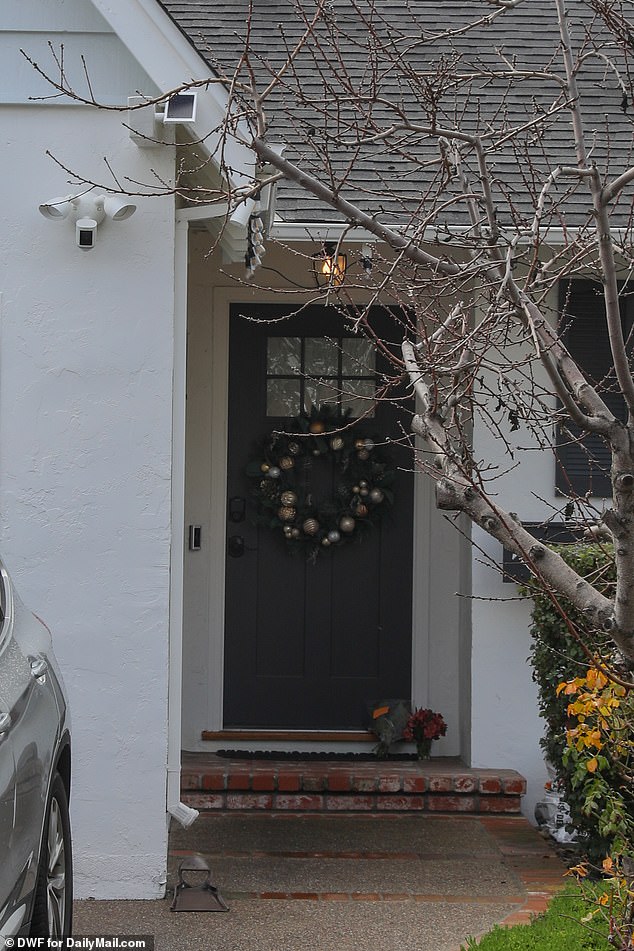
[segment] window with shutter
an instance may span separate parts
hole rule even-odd
[[[606,326],[602,284],[586,280],[573,279],[560,284],[559,314],[562,338],[571,355],[584,372],[592,384],[596,386],[611,411],[621,419],[625,419],[625,406],[616,382]],[[609,446],[599,437],[594,435],[583,436],[577,427],[569,423],[565,430],[561,427],[557,434],[556,459],[556,488],[561,494],[570,495],[607,497],[611,495],[610,471],[611,457]],[[634,311],[630,298],[624,294],[621,299],[621,317],[624,335],[631,350],[629,335],[632,329]]]

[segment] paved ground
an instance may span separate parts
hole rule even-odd
[[[203,855],[212,869],[212,878],[230,908],[229,913],[170,913],[170,901],[142,902],[83,901],[75,904],[75,934],[153,934],[156,951],[362,951],[456,951],[469,935],[480,935],[495,923],[524,921],[543,909],[555,889],[562,884],[563,867],[546,842],[523,819],[506,817],[313,815],[225,814],[202,815],[189,830],[174,829],[171,835],[170,882],[174,883],[179,862],[194,851]]]

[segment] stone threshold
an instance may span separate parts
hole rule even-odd
[[[514,770],[472,769],[453,758],[439,758],[423,762],[383,761],[372,762],[338,761],[297,762],[250,759],[225,759],[210,753],[186,753],[182,754],[181,796],[184,803],[202,811],[246,810],[292,812],[359,812],[363,813],[414,812],[490,814],[519,814],[521,798],[526,789],[525,779]]]

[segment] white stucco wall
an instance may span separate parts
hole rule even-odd
[[[502,546],[477,527],[473,529],[474,548],[472,554],[473,595],[472,610],[472,765],[514,768],[527,778],[527,793],[523,801],[523,812],[534,822],[534,805],[541,797],[547,776],[539,742],[544,726],[537,709],[537,686],[533,681],[530,660],[531,638],[529,632],[531,601],[520,599],[517,585],[502,580]],[[555,496],[555,465],[552,453],[538,449],[524,423],[515,434],[506,427],[505,436],[514,453],[512,461],[505,452],[502,442],[480,418],[474,428],[475,457],[498,464],[501,475],[492,486],[500,505],[508,511],[517,513],[523,522],[554,518],[564,502]]]
[[[546,774],[539,740],[543,732],[543,723],[537,710],[537,689],[532,679],[532,668],[529,659],[531,640],[529,633],[530,603],[503,600],[517,596],[516,585],[502,583],[499,573],[481,563],[482,555],[475,554],[473,568],[472,640],[472,708],[471,765],[475,767],[494,767],[516,769],[527,779],[527,793],[522,802],[523,813],[534,822],[534,805],[542,796]],[[501,558],[500,547],[477,528],[473,539],[497,560]],[[499,602],[479,599],[500,598]]]
[[[0,487],[1,549],[25,601],[49,623],[69,693],[74,728],[72,813],[77,896],[147,898],[162,895],[166,863],[165,779],[169,584],[174,232],[173,199],[136,199],[138,212],[126,222],[100,224],[95,250],[82,251],[76,245],[73,223],[48,221],[37,212],[39,202],[76,190],[67,184],[68,176],[44,154],[47,149],[88,178],[107,179],[103,155],[122,173],[140,181],[150,179],[150,166],[169,179],[174,159],[168,150],[139,151],[121,125],[123,117],[74,106],[1,105],[3,190],[0,241]]]

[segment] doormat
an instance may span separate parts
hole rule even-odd
[[[214,754],[220,757],[230,759],[250,759],[276,761],[276,760],[302,762],[338,761],[345,762],[374,762],[397,761],[415,761],[419,757],[414,753],[394,753],[380,760],[373,752],[325,752],[303,751],[274,751],[217,750]]]

